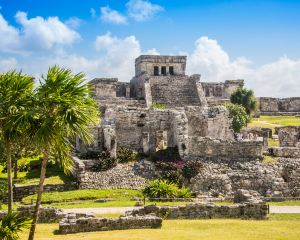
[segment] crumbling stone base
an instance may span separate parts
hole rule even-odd
[[[162,222],[162,218],[155,216],[125,216],[114,219],[106,218],[96,217],[92,215],[87,215],[83,217],[77,218],[75,214],[68,214],[59,224],[59,233],[63,234],[83,232],[102,231],[120,230],[131,229],[161,228]]]
[[[203,204],[198,203],[196,204],[189,204],[185,206],[162,206],[150,205],[140,209],[127,212],[126,215],[129,216],[131,215],[136,216],[152,214],[156,216],[162,217],[165,219],[213,219],[217,218],[238,219],[250,219],[263,220],[267,219],[268,210],[268,206],[265,204],[242,204],[227,206],[221,206],[213,204]]]

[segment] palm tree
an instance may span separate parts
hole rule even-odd
[[[5,240],[15,240],[19,239],[19,237],[18,233],[22,231],[23,228],[28,228],[30,225],[30,221],[29,219],[25,217],[19,216],[19,213],[15,212],[9,212],[7,215],[3,216],[3,217],[0,221],[0,239]]]
[[[38,111],[35,136],[35,141],[43,154],[40,179],[35,210],[28,239],[33,240],[43,191],[43,186],[45,178],[47,162],[50,156],[59,161],[64,171],[68,173],[72,170],[72,163],[70,156],[73,149],[72,139],[76,136],[80,137],[84,142],[89,143],[93,140],[89,127],[97,123],[99,110],[95,101],[91,96],[91,88],[85,82],[85,76],[83,73],[73,74],[71,70],[56,66],[49,68],[47,75],[43,76],[39,86],[36,92],[36,98],[38,106]]]
[[[30,101],[32,93],[34,86],[34,81],[30,76],[24,75],[20,72],[14,71],[10,71],[0,75],[0,130],[2,141],[3,141],[5,157],[6,157],[8,178],[8,212],[12,211],[13,196],[12,183],[12,143],[22,136],[23,125],[14,124],[14,120],[21,114],[27,111],[28,103]]]

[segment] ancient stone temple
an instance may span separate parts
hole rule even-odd
[[[76,149],[81,152],[88,150],[108,150],[112,157],[116,157],[116,149],[121,146],[145,153],[151,153],[167,147],[177,147],[182,159],[191,159],[200,157],[207,158],[231,158],[254,159],[262,157],[263,145],[262,141],[236,141],[230,126],[230,121],[226,107],[214,104],[210,105],[207,101],[228,99],[231,93],[243,84],[243,80],[229,81],[218,84],[201,82],[198,74],[189,76],[185,74],[187,60],[185,56],[158,56],[142,55],[135,60],[135,75],[130,82],[120,82],[115,78],[97,78],[91,81],[94,90],[95,96],[101,107],[101,123],[93,127],[94,143],[89,146],[84,146],[78,138],[76,142]]]

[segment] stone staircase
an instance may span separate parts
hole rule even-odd
[[[151,78],[150,82],[151,86],[152,102],[155,103],[163,103],[170,107],[196,106],[200,106],[201,104],[198,94],[196,85],[194,81],[190,80],[188,76],[169,76],[167,77],[157,77]]]

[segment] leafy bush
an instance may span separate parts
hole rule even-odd
[[[166,109],[166,105],[163,103],[153,103],[150,108],[151,109],[157,109],[162,110]]]
[[[245,108],[241,105],[237,104],[229,104],[225,107],[227,107],[229,111],[229,118],[233,119],[232,120],[231,126],[234,131],[234,132],[239,133],[243,127],[246,127],[249,122],[250,119],[246,112]]]
[[[109,153],[107,152],[102,152],[99,156],[99,161],[93,168],[94,171],[105,171],[110,169],[116,166],[118,162],[117,163],[117,159],[113,158],[111,158]]]
[[[197,160],[191,160],[186,162],[182,170],[183,175],[185,178],[190,180],[190,179],[194,177],[201,172],[201,170],[203,167],[203,163],[201,161]]]
[[[182,174],[183,173],[179,170],[169,170],[167,171],[163,171],[161,175],[161,179],[165,180],[171,183],[173,183],[179,186],[182,186],[184,181]]]
[[[192,194],[190,190],[184,187],[180,189],[178,187],[176,184],[168,182],[168,181],[159,179],[161,180],[155,180],[151,182],[149,182],[147,186],[142,190],[142,194],[150,199],[155,199],[164,198],[168,199],[177,198],[188,198],[192,196]]]
[[[184,186],[183,185],[181,189],[179,189],[177,196],[177,198],[190,198],[194,195],[193,194],[189,189]]]
[[[250,116],[252,112],[253,112],[256,110],[257,106],[257,100],[255,96],[253,91],[245,88],[238,88],[235,92],[234,91],[230,97],[230,99],[231,103],[236,104],[242,105],[245,109],[247,114]]]
[[[41,163],[41,155],[36,155],[38,156],[20,158],[20,159],[17,160],[18,172],[28,172],[31,170],[40,169]],[[6,173],[7,172],[7,168],[6,164],[5,164],[2,170],[2,173]],[[51,167],[52,167],[54,162],[49,161],[48,165],[46,166]]]
[[[123,163],[127,163],[131,161],[136,161],[138,157],[138,153],[132,150],[128,149],[124,147],[120,147],[117,152],[117,158],[118,162]]]
[[[15,240],[19,239],[19,237],[18,233],[22,231],[23,228],[29,228],[30,224],[30,220],[28,218],[22,217],[19,216],[19,213],[15,212],[13,213],[8,213],[5,217],[4,215],[1,221],[0,219],[0,239],[7,240]]]

